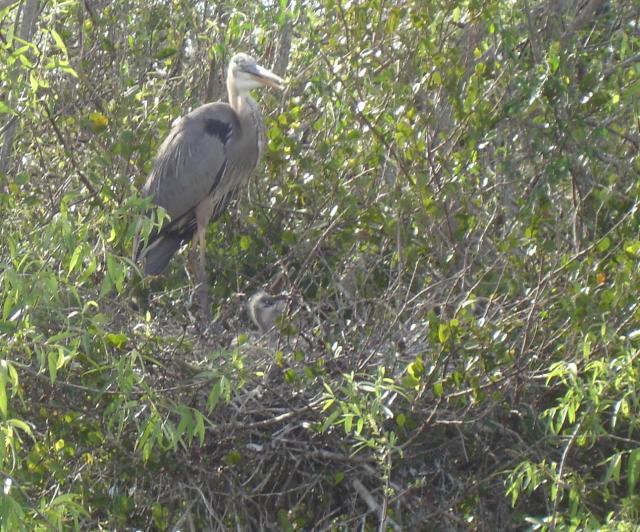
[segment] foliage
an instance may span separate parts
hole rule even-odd
[[[24,14],[35,0],[25,0],[0,7],[0,111],[5,173],[0,174],[0,461],[4,485],[0,521],[5,529],[351,529],[503,529],[520,527],[625,530],[637,524],[640,486],[638,236],[640,7],[630,0],[325,2],[40,1],[31,39],[20,38]],[[134,232],[149,203],[138,196],[156,151],[175,118],[206,101],[224,97],[224,67],[234,51],[248,51],[289,78],[286,92],[260,94],[270,141],[263,162],[240,201],[208,234],[208,256],[217,316],[214,335],[200,336],[190,305],[191,281],[183,252],[160,280],[146,281],[130,258]],[[277,332],[258,337],[243,314],[243,296],[264,287],[289,294],[290,304]]]

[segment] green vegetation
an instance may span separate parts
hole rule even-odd
[[[4,0],[0,2],[0,469],[3,483],[0,521],[3,530],[263,530],[438,530],[573,529],[632,530],[640,520],[640,212],[640,5],[632,0],[452,0],[280,2]],[[137,193],[173,120],[203,102],[224,98],[225,63],[236,51],[247,51],[290,81],[286,92],[260,92],[270,141],[262,163],[242,197],[208,233],[208,261],[216,321],[206,337],[199,335],[190,303],[192,284],[181,252],[161,280],[145,280],[129,256],[138,218],[148,205]],[[252,331],[244,309],[245,296],[263,287],[290,295],[289,308],[275,332],[263,337]]]

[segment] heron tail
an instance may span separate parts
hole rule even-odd
[[[196,228],[196,221],[194,215],[189,212],[173,221],[161,229],[153,228],[150,234],[144,240],[141,235],[140,226],[135,236],[133,246],[133,262],[144,260],[145,265],[144,270],[145,275],[159,275],[167,266],[171,258],[180,247],[191,239]]]
[[[144,255],[145,261],[145,265],[144,269],[145,275],[158,275],[166,268],[171,258],[180,247],[184,241],[180,235],[176,235],[166,234],[154,241],[145,251]]]

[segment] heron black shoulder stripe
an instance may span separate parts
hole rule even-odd
[[[218,137],[223,143],[227,142],[231,135],[231,124],[222,121],[214,118],[210,118],[205,120],[204,127],[205,132],[209,135]]]

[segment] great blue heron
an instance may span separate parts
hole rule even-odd
[[[263,291],[259,291],[249,299],[247,306],[250,318],[263,334],[271,330],[286,308],[286,296],[272,296]]]
[[[250,89],[266,86],[282,89],[283,80],[272,72],[258,65],[255,59],[243,53],[233,56],[229,64],[227,76],[228,103],[219,102],[202,105],[174,123],[170,132],[160,147],[151,172],[143,188],[143,194],[152,197],[153,203],[164,208],[170,219],[158,230],[154,230],[143,244],[138,236],[134,245],[134,258],[145,261],[144,272],[148,275],[157,275],[165,269],[174,253],[185,243],[193,238],[195,260],[195,245],[199,246],[198,278],[202,311],[206,318],[210,313],[205,262],[205,234],[208,223],[218,218],[258,164],[265,144],[265,127],[259,107],[249,94]]]

